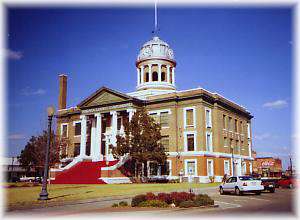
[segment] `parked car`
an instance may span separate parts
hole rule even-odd
[[[247,192],[256,193],[257,195],[261,194],[261,191],[264,190],[264,186],[262,184],[261,180],[256,180],[252,178],[254,177],[248,176],[238,176],[236,177],[231,177],[224,182],[219,186],[219,190],[221,195],[225,193],[226,192],[233,192],[237,195],[242,195],[242,194]]]
[[[294,177],[285,176],[281,178],[278,182],[279,187],[286,188],[293,188],[295,185]]]
[[[266,179],[262,178],[261,180],[263,187],[264,185],[264,190],[273,193],[275,192],[275,181],[272,179]]]

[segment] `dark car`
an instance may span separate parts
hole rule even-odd
[[[276,184],[274,180],[272,179],[261,179],[262,183],[263,187],[264,185],[264,190],[273,193],[275,192],[275,188]]]

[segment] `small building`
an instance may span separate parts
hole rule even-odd
[[[25,168],[22,167],[19,161],[18,157],[6,157],[2,159],[2,167],[4,175],[4,179],[9,182],[18,180],[18,179],[27,175],[28,176],[34,176],[34,174],[33,170],[27,173]]]
[[[257,174],[263,177],[281,177],[282,171],[282,163],[281,159],[277,158],[269,157],[258,157],[254,159],[253,166],[253,173]]]

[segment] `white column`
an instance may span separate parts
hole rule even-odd
[[[158,81],[161,82],[162,81],[161,74],[161,64],[158,64]]]
[[[144,82],[144,66],[141,66],[141,84],[145,83]]]
[[[172,84],[175,85],[175,67],[172,67]]]
[[[80,116],[81,122],[81,136],[80,151],[80,155],[78,156],[82,157],[86,157],[86,141],[87,125],[87,120],[86,115],[82,115]]]
[[[95,118],[92,119],[91,134],[91,154],[90,154],[93,160],[95,158],[96,148],[96,122]]]
[[[102,157],[103,152],[101,152],[101,147],[102,139],[101,141],[102,136],[101,131],[102,133],[102,122],[101,113],[97,113],[95,114],[96,120],[96,133],[95,137],[96,141],[95,148],[95,157],[93,159],[94,161],[98,161],[103,159],[103,155]]]
[[[112,116],[112,143],[115,147],[116,146],[116,142],[117,128],[117,111],[111,111],[110,113]]]
[[[131,120],[133,115],[136,111],[136,109],[128,109],[126,110],[129,114],[129,123]]]
[[[149,72],[149,82],[152,82],[152,64],[148,64]]]
[[[170,65],[167,65],[167,82],[170,83]]]
[[[141,85],[140,84],[140,72],[138,67],[137,69],[137,86]]]

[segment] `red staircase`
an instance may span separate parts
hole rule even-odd
[[[58,174],[57,175],[54,180],[51,181],[51,184],[106,184],[105,182],[100,179],[101,175],[101,167],[106,167],[106,161],[93,162],[91,161],[83,161],[76,164],[70,168],[62,171]],[[110,161],[108,165],[109,166],[113,166],[119,161],[115,160],[117,161]]]

